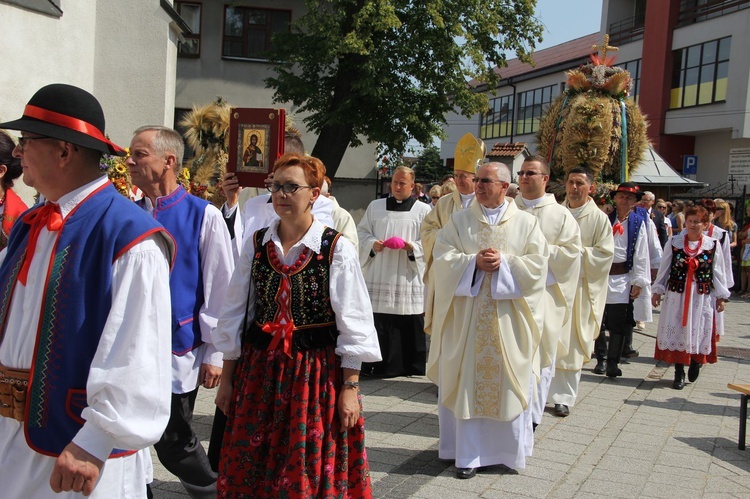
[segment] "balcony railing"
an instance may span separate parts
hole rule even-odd
[[[750,8],[750,0],[681,0],[680,6],[680,10],[677,27],[685,26],[719,17],[736,12],[740,10]]]
[[[643,38],[645,22],[645,17],[640,15],[618,21],[610,24],[608,33],[610,37],[609,41],[612,45],[617,46],[632,42]]]

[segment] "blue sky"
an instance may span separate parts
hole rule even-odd
[[[536,16],[544,24],[543,42],[537,45],[536,50],[546,48],[599,31],[601,19],[602,0],[537,0]]]

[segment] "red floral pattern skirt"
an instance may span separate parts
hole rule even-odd
[[[334,346],[304,351],[296,351],[291,359],[280,350],[259,350],[246,343],[236,370],[233,398],[223,442],[218,483],[219,498],[372,498],[372,493],[364,439],[364,419],[362,415],[351,430],[341,430],[337,406],[337,389],[342,383],[340,359],[334,352]]]

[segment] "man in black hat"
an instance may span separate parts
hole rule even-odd
[[[53,493],[72,491],[105,498],[143,495],[149,446],[158,440],[168,421],[170,396],[170,329],[169,264],[175,245],[164,229],[130,201],[118,193],[98,166],[101,153],[124,155],[124,151],[106,138],[104,114],[94,95],[71,85],[53,84],[40,89],[29,102],[21,119],[1,124],[0,128],[22,131],[13,155],[21,159],[25,181],[48,200],[26,212],[10,234],[8,249],[0,269],[0,325],[0,468],[3,497],[60,497]]]
[[[634,210],[635,204],[643,194],[634,182],[623,182],[616,190],[609,192],[616,209],[610,215],[614,240],[614,256],[608,279],[608,290],[603,321],[605,329],[609,331],[610,337],[608,346],[604,334],[600,334],[595,343],[595,352],[598,361],[593,372],[613,378],[623,375],[618,365],[627,336],[631,334],[634,325],[633,312],[633,302],[650,284],[647,220],[642,211]]]

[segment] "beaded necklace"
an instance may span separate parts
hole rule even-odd
[[[698,245],[695,250],[692,250],[689,245],[688,233],[684,235],[684,250],[685,254],[689,257],[694,257],[700,252],[702,245],[703,236],[702,233],[698,241]]]
[[[277,253],[276,245],[271,241],[269,241],[268,248],[269,259],[274,268],[279,269],[285,274],[294,273],[303,266],[309,254],[309,248],[305,247],[293,265],[280,265],[280,260]]]

